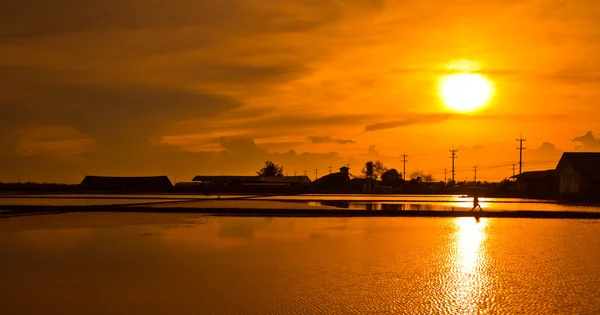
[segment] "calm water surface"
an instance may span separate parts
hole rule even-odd
[[[445,219],[439,218],[280,218],[221,218],[180,214],[73,213],[69,214],[6,218],[0,219],[0,303],[4,314],[516,314],[597,314],[600,309],[600,221],[576,220],[484,219],[477,222],[472,218]]]
[[[265,207],[264,201],[272,202],[277,201],[287,203],[286,208],[292,208],[288,205],[301,203],[313,206],[327,206],[345,209],[366,210],[429,210],[446,211],[472,209],[472,199],[456,195],[314,195],[266,196],[236,195],[188,195],[174,194],[170,195],[134,194],[58,194],[56,195],[22,195],[0,196],[0,206],[27,205],[81,206],[88,205],[113,205],[144,204],[178,202],[175,206],[190,207],[205,207],[204,201],[219,199],[242,199],[256,202],[256,208]],[[591,205],[559,204],[550,201],[513,198],[482,198],[480,202],[485,211],[516,211],[520,210],[535,211],[579,211],[600,212],[600,206]],[[221,207],[236,207],[236,205],[223,203]]]

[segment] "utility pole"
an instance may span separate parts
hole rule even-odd
[[[332,166],[327,167],[329,168],[329,174],[333,173],[332,172]]]
[[[318,178],[318,169],[315,169],[315,180],[319,179]]]
[[[402,155],[400,156],[402,156],[403,168],[403,179],[406,180],[406,164],[408,155],[404,154]]]
[[[452,182],[455,182],[455,174],[456,176],[455,169],[455,159],[458,158],[456,155],[458,151],[457,149],[451,149],[450,151],[451,155],[450,157],[452,160],[452,165],[451,174]]]
[[[515,175],[515,168],[516,164],[513,163],[512,166],[512,172],[514,178]]]
[[[516,148],[519,150],[519,174],[523,173],[522,172],[522,164],[523,166],[522,154],[523,150],[527,148],[523,147],[523,142],[527,140],[525,139],[523,139],[521,134],[520,138],[515,140],[519,142],[519,147]]]
[[[298,171],[294,170],[294,176],[297,176],[297,172]]]
[[[308,171],[304,170],[304,176],[307,176],[307,172]]]
[[[477,166],[474,166],[474,182],[477,183]]]
[[[445,167],[444,172],[444,183],[447,183],[447,170]]]

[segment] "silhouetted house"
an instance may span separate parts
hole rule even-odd
[[[86,191],[119,192],[156,192],[169,191],[174,187],[167,176],[135,177],[117,177],[95,176],[86,176],[79,186]]]
[[[307,176],[282,176],[272,177],[250,176],[196,176],[192,181],[197,183],[201,186],[201,190],[206,193],[224,192],[241,193],[277,193],[300,192],[306,192],[311,182]]]
[[[600,193],[600,152],[564,152],[556,168],[559,178],[559,191],[561,195],[592,196],[598,196]]]
[[[244,187],[245,184],[252,183],[260,183],[260,176],[227,176],[197,176],[192,179],[193,182],[198,183],[198,187],[195,188],[196,191],[201,192],[206,194],[228,192],[230,193],[247,192]]]
[[[223,185],[237,185],[245,183],[256,182],[260,182],[261,176],[196,176],[191,180],[200,184]]]
[[[313,182],[313,186],[316,191],[323,192],[347,192],[350,188],[350,182],[349,167],[342,167],[339,172],[329,174],[322,177],[318,179]]]
[[[279,184],[302,185],[308,185],[312,182],[308,176],[270,176],[272,177],[262,176],[264,177],[260,177],[260,182],[267,183]]]
[[[549,198],[557,197],[559,190],[559,178],[557,172],[554,170],[543,170],[541,171],[529,171],[510,177],[516,179],[518,189],[521,194],[526,197]]]
[[[339,173],[347,175],[349,175],[349,167],[344,166],[340,168],[340,172]]]
[[[260,182],[248,182],[243,184],[243,192],[260,193],[304,193],[309,192],[311,180],[306,176],[275,176],[271,177],[260,177]]]

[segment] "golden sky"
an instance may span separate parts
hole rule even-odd
[[[23,180],[79,182],[84,175],[168,175],[184,182],[199,174],[253,174],[267,158],[283,165],[287,173],[325,174],[348,162],[356,175],[367,159],[381,159],[387,166],[402,169],[400,154],[408,154],[407,172],[420,169],[443,179],[443,168],[450,168],[449,149],[458,148],[457,179],[472,178],[472,166],[479,165],[478,179],[496,180],[512,175],[512,166],[518,159],[516,137],[526,137],[525,170],[553,168],[562,151],[598,150],[600,144],[590,132],[599,133],[600,95],[600,4],[595,1],[493,0],[489,1],[281,0],[103,0],[59,0],[53,1],[27,0],[0,3],[0,143],[1,181]],[[475,70],[493,82],[495,94],[488,106],[466,114],[449,111],[438,97],[438,83],[456,64],[475,64]]]

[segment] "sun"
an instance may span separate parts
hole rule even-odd
[[[474,73],[458,73],[446,76],[440,81],[440,95],[447,107],[453,110],[463,112],[469,112],[483,107],[488,104],[492,96],[493,92],[492,84],[487,78],[480,74]]]

